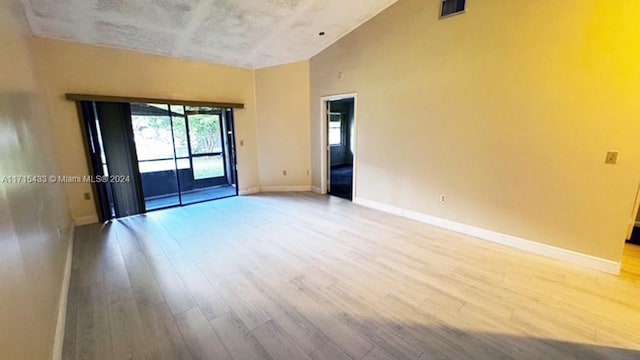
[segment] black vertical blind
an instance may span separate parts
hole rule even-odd
[[[114,200],[116,217],[119,218],[139,214],[145,211],[141,194],[139,174],[131,124],[131,115],[130,104],[124,103],[96,102],[95,104],[102,134],[103,143],[105,155],[108,160],[109,176],[119,180],[111,182],[111,188]]]

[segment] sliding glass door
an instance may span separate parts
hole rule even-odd
[[[185,111],[187,122],[190,157],[192,169],[190,181],[185,182],[182,187],[184,203],[191,203],[205,200],[221,190],[219,186],[227,183],[225,160],[221,121],[222,113],[221,109],[198,107],[186,107]]]
[[[223,133],[223,122],[224,112],[219,108],[195,107],[176,105],[131,103],[131,117],[146,209],[151,210],[205,201],[237,194],[227,175],[225,144]]]
[[[146,209],[150,210],[179,205],[180,201],[176,164],[173,123],[169,105],[159,104],[149,104],[133,103],[131,107],[131,118],[140,175],[142,183]]]
[[[67,97],[77,101],[77,106],[84,131],[85,142],[92,178],[92,182],[99,218],[103,221],[143,213],[147,211],[211,200],[237,195],[237,181],[233,113],[233,108],[241,108],[243,104],[227,104],[205,103],[201,106],[182,104],[169,100],[169,104],[140,99],[93,96],[67,94]]]

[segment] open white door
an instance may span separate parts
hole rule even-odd
[[[353,165],[352,188],[351,198],[355,200],[356,192],[357,153],[356,149],[357,139],[357,93],[344,94],[321,97],[321,112],[320,131],[321,137],[320,141],[321,149],[320,153],[321,155],[320,163],[321,177],[320,192],[325,195],[330,191],[331,161],[331,148],[329,140],[329,127],[331,112],[331,102],[348,99],[353,99],[353,121],[351,129],[352,133],[351,139],[352,143],[353,155],[352,161]]]

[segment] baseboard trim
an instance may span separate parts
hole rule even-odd
[[[97,215],[90,215],[92,216],[75,217],[73,220],[74,225],[77,226],[81,226],[90,224],[94,224],[99,222]]]
[[[253,187],[239,191],[239,195],[243,196],[244,195],[248,195],[255,194],[263,192],[305,192],[312,191],[312,187],[309,185],[292,185],[288,186],[267,186]]]
[[[640,227],[640,221],[635,221],[635,225],[636,227]]]
[[[75,229],[75,223],[72,221],[69,229],[67,250],[62,284],[59,301],[56,326],[52,360],[62,360],[64,338],[66,321],[68,298],[70,283],[72,264]]]
[[[621,264],[617,262],[580,253],[525,239],[445,219],[424,214],[418,212],[379,202],[358,197],[356,197],[353,203],[363,206],[400,216],[438,227],[497,243],[569,263],[575,265],[584,267],[615,275],[619,275],[621,270]]]
[[[311,187],[311,191],[318,194],[322,194],[322,192],[321,187],[313,186]]]
[[[312,189],[310,185],[292,185],[290,186],[262,186],[261,189],[262,192],[307,192],[312,190],[310,189]]]
[[[260,191],[260,187],[249,187],[251,188],[243,189],[239,190],[238,194],[241,196],[249,195],[259,193]]]

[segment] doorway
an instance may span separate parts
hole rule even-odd
[[[636,196],[632,214],[631,215],[631,223],[630,223],[626,239],[626,242],[636,245],[640,245],[640,210],[639,212],[640,204],[640,184],[639,184],[636,192]]]
[[[640,226],[638,226],[638,222],[637,221],[632,230],[632,232],[628,239],[627,238],[626,242],[631,244],[640,246]]]
[[[323,132],[327,138],[324,144],[326,148],[326,162],[323,166],[326,170],[326,174],[323,178],[327,194],[352,201],[355,193],[354,179],[356,139],[355,132],[356,110],[356,101],[355,94],[323,99],[323,115],[324,121]]]
[[[100,219],[104,221],[170,207],[180,206],[237,195],[237,183],[233,112],[231,108],[154,103],[132,103],[82,102],[80,106],[87,139],[93,174],[110,180],[93,183]]]

